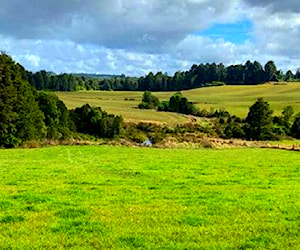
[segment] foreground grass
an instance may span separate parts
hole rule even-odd
[[[200,150],[186,149],[180,150],[95,146],[54,147],[53,148],[0,150],[0,248],[41,248],[130,249],[134,248],[147,249],[160,249],[239,248],[298,249],[300,242],[300,161],[299,152],[262,149],[228,149],[224,150],[204,149]]]
[[[300,112],[300,83],[290,83],[282,85],[267,84],[251,86],[228,86],[203,88],[186,91],[182,91],[183,95],[196,104],[201,109],[226,109],[232,114],[241,117],[245,117],[249,110],[249,107],[255,102],[258,97],[264,97],[270,104],[276,115],[280,115],[284,107],[290,105],[294,108],[296,112]],[[136,108],[141,101],[143,92],[93,91],[86,91],[84,92],[57,92],[57,94],[66,104],[69,108],[73,108],[89,103],[96,106],[100,106],[105,110],[111,113],[122,115],[127,121],[149,121],[164,122],[172,125],[187,121],[186,117],[182,115],[173,113],[157,112],[149,110],[140,110]],[[156,92],[155,95],[161,100],[168,100],[175,92]]]

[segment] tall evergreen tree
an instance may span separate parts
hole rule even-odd
[[[13,83],[13,63],[10,57],[6,55],[3,51],[0,56],[0,146],[11,147],[19,143],[21,141],[15,136],[16,131],[16,127],[15,122],[18,116],[14,109],[14,105],[17,99],[17,91]]]
[[[39,109],[37,102],[36,102],[34,93],[30,85],[24,78],[24,69],[14,62],[9,56],[4,53],[0,54],[0,134],[0,146],[9,147],[13,147],[24,141],[42,138],[44,129],[43,114]]]
[[[272,61],[268,61],[270,62],[267,62],[264,68],[265,70],[265,79],[263,80],[268,81],[277,81],[277,75],[276,77],[277,69],[275,63]]]
[[[249,112],[247,116],[246,121],[245,131],[248,138],[248,139],[259,140],[263,140],[272,139],[273,135],[272,134],[273,116],[272,118],[273,111],[270,108],[269,103],[263,100],[263,98],[258,98],[258,99],[250,108]]]

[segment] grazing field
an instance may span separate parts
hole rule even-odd
[[[217,149],[180,149],[180,150],[99,146],[68,146],[51,148],[0,150],[0,249],[57,249],[61,248],[88,249],[220,249],[299,249],[300,241],[300,163],[299,152],[252,148],[215,150]]]
[[[232,86],[210,87],[191,90],[186,91],[182,91],[183,95],[187,97],[189,101],[193,102],[201,109],[219,109],[223,108],[227,110],[231,113],[240,117],[245,117],[249,110],[249,107],[255,102],[258,97],[264,97],[270,104],[276,115],[280,114],[285,106],[292,105],[296,112],[300,112],[300,83],[289,83],[287,84],[267,84],[252,86]],[[188,118],[183,115],[171,113],[158,112],[150,110],[140,110],[135,107],[140,103],[143,92],[93,91],[87,91],[85,92],[57,92],[57,94],[66,104],[70,108],[74,108],[82,105],[86,103],[101,107],[108,112],[122,115],[126,120],[138,122],[139,121],[148,121],[165,122],[169,124],[175,124],[187,121]],[[175,92],[156,92],[155,95],[161,100],[168,100]]]

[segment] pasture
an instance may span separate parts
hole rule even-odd
[[[201,109],[227,109],[232,115],[236,115],[240,117],[245,117],[249,111],[249,107],[255,102],[258,97],[262,97],[269,102],[276,115],[280,115],[285,106],[291,105],[296,112],[300,112],[300,83],[290,83],[286,84],[267,84],[251,86],[232,86],[210,87],[203,88],[185,91],[182,91],[183,95],[190,101],[194,103]],[[138,122],[141,121],[166,123],[172,125],[188,121],[186,116],[179,114],[162,112],[158,112],[151,110],[140,110],[136,108],[141,101],[143,92],[109,91],[82,91],[80,92],[56,92],[60,99],[64,101],[68,108],[73,108],[78,107],[86,103],[101,107],[109,113],[121,115],[128,121]],[[169,99],[175,92],[155,92],[154,95],[158,97],[160,101]]]
[[[166,149],[99,146],[62,146],[49,148],[0,150],[0,249],[59,249],[63,248],[84,249],[230,249],[300,249],[300,161],[299,152],[279,150],[249,148],[239,149]]]

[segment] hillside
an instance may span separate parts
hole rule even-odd
[[[276,115],[280,114],[285,106],[292,105],[296,113],[300,111],[300,83],[277,84],[268,83],[266,84],[251,86],[224,86],[203,88],[185,91],[181,91],[184,95],[201,109],[226,109],[232,114],[241,117],[245,117],[248,112],[249,106],[253,104],[258,97],[262,97],[269,102]],[[101,107],[111,113],[122,115],[128,121],[144,121],[165,122],[169,124],[174,124],[187,121],[188,117],[179,114],[171,113],[158,112],[150,110],[140,110],[136,108],[142,97],[143,92],[121,91],[83,91],[79,92],[56,92],[60,99],[64,101],[68,108],[74,108],[86,103]],[[153,94],[161,100],[167,100],[175,92],[156,92]]]

